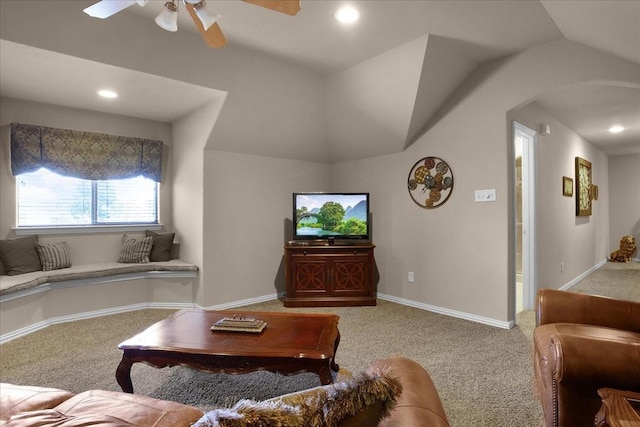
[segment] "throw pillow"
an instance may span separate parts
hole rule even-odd
[[[167,261],[171,260],[171,253],[173,248],[173,244],[175,233],[157,233],[150,230],[146,230],[146,237],[153,237],[153,242],[151,252],[149,257],[151,262]]]
[[[67,243],[63,241],[64,242],[54,243],[54,244],[38,242],[36,247],[42,266],[42,271],[48,271],[71,267],[71,261],[69,249]]]
[[[191,427],[250,427],[254,426],[267,427],[301,427],[305,426],[304,419],[301,414],[300,409],[285,404],[279,401],[254,402],[250,400],[241,400],[232,408],[223,408],[213,410],[207,413]]]
[[[361,373],[347,380],[314,389],[314,393],[305,397],[296,403],[305,408],[304,413],[306,425],[312,427],[354,425],[378,425],[379,421],[388,415],[395,405],[398,397],[402,392],[402,386],[399,380],[386,371],[379,370],[371,373]],[[295,405],[296,394],[292,394],[293,401],[286,400],[285,403]],[[373,408],[373,411],[366,411]]]
[[[395,405],[402,388],[400,381],[386,372],[379,371],[371,373],[362,373],[350,379],[329,385],[317,387],[260,402],[245,400],[238,402],[233,408],[213,410],[204,415],[193,427],[241,427],[250,426],[283,427],[370,426],[378,425],[379,421],[388,415]]]
[[[118,262],[123,263],[148,263],[152,245],[152,237],[146,237],[141,240],[137,240],[129,237],[125,234],[123,237],[121,250]]]
[[[7,275],[11,276],[41,270],[42,268],[38,254],[36,250],[36,246],[38,239],[37,235],[20,238],[4,240],[0,240],[0,255]]]

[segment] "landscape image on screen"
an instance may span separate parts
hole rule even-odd
[[[351,238],[367,238],[368,234],[368,205],[367,194],[295,194],[295,212],[296,236],[314,238],[344,237]]]

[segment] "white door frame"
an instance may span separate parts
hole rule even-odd
[[[536,132],[514,121],[513,124],[513,143],[515,144],[516,137],[521,137],[523,142],[522,167],[522,228],[523,232],[522,241],[523,309],[527,310],[533,310],[535,303],[535,297],[537,290],[536,276],[535,229],[535,150]]]

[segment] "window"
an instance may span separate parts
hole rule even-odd
[[[150,179],[140,176],[133,178],[117,180],[92,181],[58,175],[42,167],[39,171],[16,175],[17,197],[18,227],[47,226],[117,225],[126,224],[158,224],[158,183]]]

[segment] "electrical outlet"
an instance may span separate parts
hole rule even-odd
[[[414,274],[414,272],[408,272],[408,282],[413,283],[414,283],[415,279]]]

